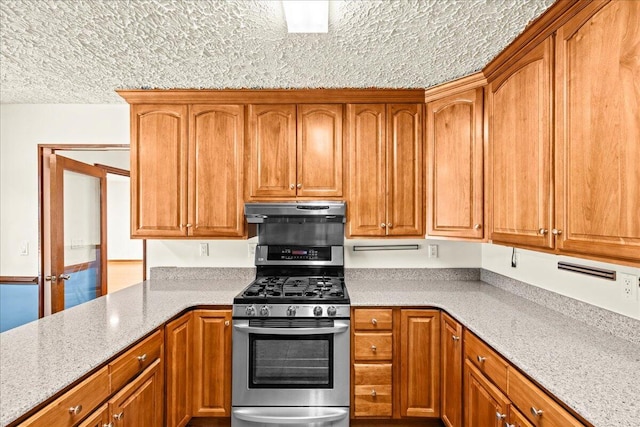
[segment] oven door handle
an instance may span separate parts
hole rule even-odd
[[[335,407],[297,408],[258,408],[246,407],[244,408],[233,408],[233,417],[240,420],[253,423],[266,424],[283,425],[292,424],[329,423],[349,417],[349,410],[346,408]]]
[[[303,328],[283,328],[261,327],[255,327],[242,324],[234,324],[235,329],[241,332],[259,334],[282,335],[303,335],[337,334],[347,332],[349,329],[349,323],[339,321],[335,321],[333,327]]]

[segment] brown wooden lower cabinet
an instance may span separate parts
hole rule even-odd
[[[100,408],[90,415],[87,419],[80,423],[78,427],[101,427],[108,426],[110,421],[109,406],[110,404],[106,403],[100,407]]]
[[[393,392],[392,381],[392,364],[387,363],[383,364],[353,364],[354,374],[354,416],[375,417],[392,417],[392,411]]]
[[[157,359],[143,373],[117,393],[109,402],[109,410],[114,427],[155,427],[163,425],[164,405],[163,401],[164,391],[164,373],[162,359]]]
[[[189,312],[181,317],[168,323],[165,328],[166,356],[165,355],[166,371],[166,426],[185,427],[192,416],[192,365],[193,351],[192,347],[193,339],[193,313]]]
[[[441,419],[446,427],[462,427],[462,404],[463,400],[462,391],[462,378],[463,362],[462,343],[463,329],[462,325],[446,313],[442,312],[441,319],[441,389],[440,393],[441,399]]]
[[[507,418],[510,403],[506,396],[495,386],[467,359],[464,368],[465,395],[464,399],[465,427],[502,427]]]

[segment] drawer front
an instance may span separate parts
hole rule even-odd
[[[356,309],[354,312],[354,328],[356,331],[361,330],[376,330],[380,331],[385,330],[391,331],[393,326],[392,317],[392,309]]]
[[[392,364],[354,364],[354,416],[359,417],[390,417],[392,414]]]
[[[124,354],[108,365],[111,378],[112,391],[116,391],[122,387],[156,360],[162,356],[163,340],[163,331],[158,331],[133,347]]]
[[[514,404],[535,427],[583,427],[583,424],[577,420],[543,391],[513,368],[509,373],[508,396]]]
[[[512,404],[509,410],[509,425],[513,427],[534,427]]]
[[[65,427],[75,425],[89,414],[110,395],[110,389],[108,368],[105,366],[97,372],[63,395],[54,401],[25,422],[20,426],[56,426]]]
[[[356,332],[354,335],[354,354],[356,360],[377,361],[392,361],[392,333],[380,333],[374,332],[370,333],[360,332]]]
[[[464,333],[464,342],[465,356],[496,385],[500,388],[503,392],[507,390],[507,380],[508,364],[504,359],[491,349],[483,342],[473,334],[465,330]]]

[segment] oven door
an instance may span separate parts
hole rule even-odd
[[[272,319],[234,319],[233,347],[232,405],[247,407],[271,406],[290,407],[349,407],[350,320],[347,319]]]
[[[284,425],[288,427],[349,427],[349,408],[319,407],[310,408],[302,407],[233,407],[231,422],[232,427],[275,427]]]

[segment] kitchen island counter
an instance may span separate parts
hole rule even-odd
[[[640,345],[619,338],[493,286],[479,281],[394,280],[392,284],[385,280],[348,280],[347,285],[353,306],[384,306],[433,307],[445,310],[541,385],[595,426],[640,426],[640,405],[636,402],[640,392]],[[0,334],[0,425],[7,425],[116,356],[120,352],[176,316],[193,307],[231,306],[233,299],[249,282],[245,278],[232,280],[190,280],[154,279]]]

